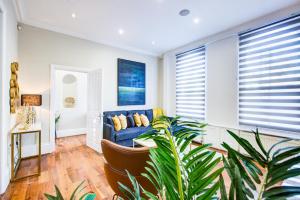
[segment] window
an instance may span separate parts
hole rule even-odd
[[[176,114],[184,118],[190,119],[194,119],[204,121],[205,117],[205,47],[201,47],[182,53],[176,55]]]
[[[271,129],[296,132],[300,132],[300,16],[296,16],[244,33],[239,35],[239,121],[240,125],[245,125]]]

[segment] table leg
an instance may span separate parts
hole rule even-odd
[[[37,148],[39,148],[38,163],[38,173],[40,176],[41,172],[41,131],[38,132],[39,141],[39,145],[38,143],[39,147]]]
[[[22,134],[20,134],[19,137],[19,147],[18,145],[19,151],[19,159],[23,158],[22,157]]]
[[[14,135],[15,134],[11,133],[11,180],[13,181],[15,177],[14,176]]]

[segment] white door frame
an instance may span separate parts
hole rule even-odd
[[[88,69],[85,67],[78,67],[59,65],[55,64],[51,64],[50,68],[50,120],[49,118],[50,124],[50,131],[49,133],[50,137],[50,141],[51,151],[52,153],[55,149],[55,88],[55,71],[58,70],[72,71],[75,72],[88,73],[88,72],[101,69],[102,70],[101,68],[92,68]],[[101,103],[103,103],[102,100]]]

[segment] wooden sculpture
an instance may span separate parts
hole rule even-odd
[[[12,64],[11,62],[11,71],[10,88],[10,113],[16,113],[16,109],[17,101],[18,100],[20,95],[19,94],[18,74],[18,72],[19,66],[17,62],[13,62]]]

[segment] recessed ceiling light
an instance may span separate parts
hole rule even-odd
[[[74,20],[76,18],[76,14],[74,13],[72,13],[71,16]]]
[[[200,22],[200,19],[198,18],[194,18],[193,21],[196,25],[197,24]]]
[[[123,29],[119,29],[118,32],[121,36],[122,35],[124,34],[124,30]]]
[[[154,45],[157,43],[154,41],[152,41],[151,44]]]
[[[179,14],[181,16],[186,16],[190,14],[190,10],[186,9],[184,9],[180,11]]]

